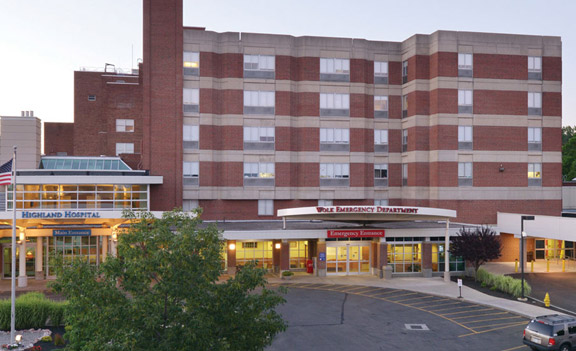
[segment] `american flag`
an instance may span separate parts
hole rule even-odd
[[[13,160],[12,159],[0,166],[0,185],[7,185],[11,184],[12,180],[12,164]]]

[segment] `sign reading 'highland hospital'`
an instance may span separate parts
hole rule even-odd
[[[101,218],[100,212],[82,211],[61,211],[57,212],[29,211],[23,211],[19,213],[21,213],[22,219],[29,218]]]
[[[418,208],[400,207],[394,207],[372,206],[340,206],[322,207],[318,206],[320,207],[316,207],[318,213],[387,213],[410,214],[418,214]]]
[[[360,238],[381,237],[385,236],[385,230],[327,230],[327,238]]]

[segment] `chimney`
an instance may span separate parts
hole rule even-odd
[[[25,115],[25,111],[21,111],[21,117],[24,117]]]
[[[34,111],[31,110],[30,113],[30,117],[34,117]]]

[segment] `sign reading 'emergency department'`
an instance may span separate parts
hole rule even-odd
[[[395,207],[373,206],[341,206],[321,207],[316,207],[318,213],[388,213],[411,214],[418,214],[418,208],[402,207]]]

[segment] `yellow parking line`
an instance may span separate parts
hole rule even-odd
[[[400,300],[397,301],[401,301],[418,300],[430,298],[435,298],[435,296],[420,296],[418,297],[406,299]]]
[[[461,307],[443,310],[446,311],[453,310],[457,309],[466,308],[466,310],[457,312],[453,312],[443,313],[446,315],[458,314],[472,312],[477,312],[481,311],[494,310],[494,308],[490,308],[482,309],[483,308],[477,309],[472,309],[472,307],[484,307],[482,306],[461,306]]]
[[[468,316],[460,317],[456,317],[453,319],[462,319],[474,317],[479,317],[492,315],[507,314],[510,312],[496,312],[494,313],[480,314],[476,314]]]
[[[439,298],[436,296],[432,296],[438,298],[437,300],[433,301],[426,301],[416,302],[410,305],[413,306],[417,304],[424,303],[428,303],[439,302],[451,300],[452,299],[444,298]],[[435,306],[431,306],[429,307],[433,307]],[[441,306],[443,305],[438,305]]]
[[[399,292],[400,291],[404,291],[397,289],[399,290],[383,291],[382,292],[375,295],[373,296],[380,295],[388,295]]]
[[[510,351],[519,349],[527,347],[525,346],[527,345],[522,345],[520,346],[519,346],[503,350],[501,351]]]
[[[456,307],[452,307],[443,309],[429,309],[432,311],[436,312],[452,310],[456,309],[470,307],[468,306],[460,306]],[[452,305],[460,305],[463,303],[459,302],[454,302],[452,303],[446,303],[442,305],[438,306],[431,306],[434,307],[442,307]]]
[[[479,331],[472,333],[461,335],[458,337],[463,337],[480,334],[490,332],[496,330],[500,330],[506,328],[514,327],[516,326],[525,325],[526,323],[527,322],[523,322],[521,323],[513,324],[509,325],[482,331]]]
[[[408,292],[408,293],[391,296],[393,297],[396,298],[394,297],[399,297],[412,295],[419,294],[416,292]],[[400,301],[402,300],[388,300],[392,302]]]
[[[360,290],[353,293],[357,294],[361,294],[363,295],[367,293],[379,290],[380,288],[369,287],[365,287],[366,290]]]
[[[514,324],[517,322],[506,322],[508,323],[492,324],[484,326],[480,326],[474,327],[476,329],[489,327],[496,326],[507,325]],[[523,322],[521,323],[525,323],[527,322]]]
[[[469,321],[463,322],[468,324],[472,323],[475,323],[489,321],[502,320],[506,319],[519,318],[523,318],[525,317],[517,316],[511,316],[509,317],[497,318],[491,319],[477,320],[473,321]]]

